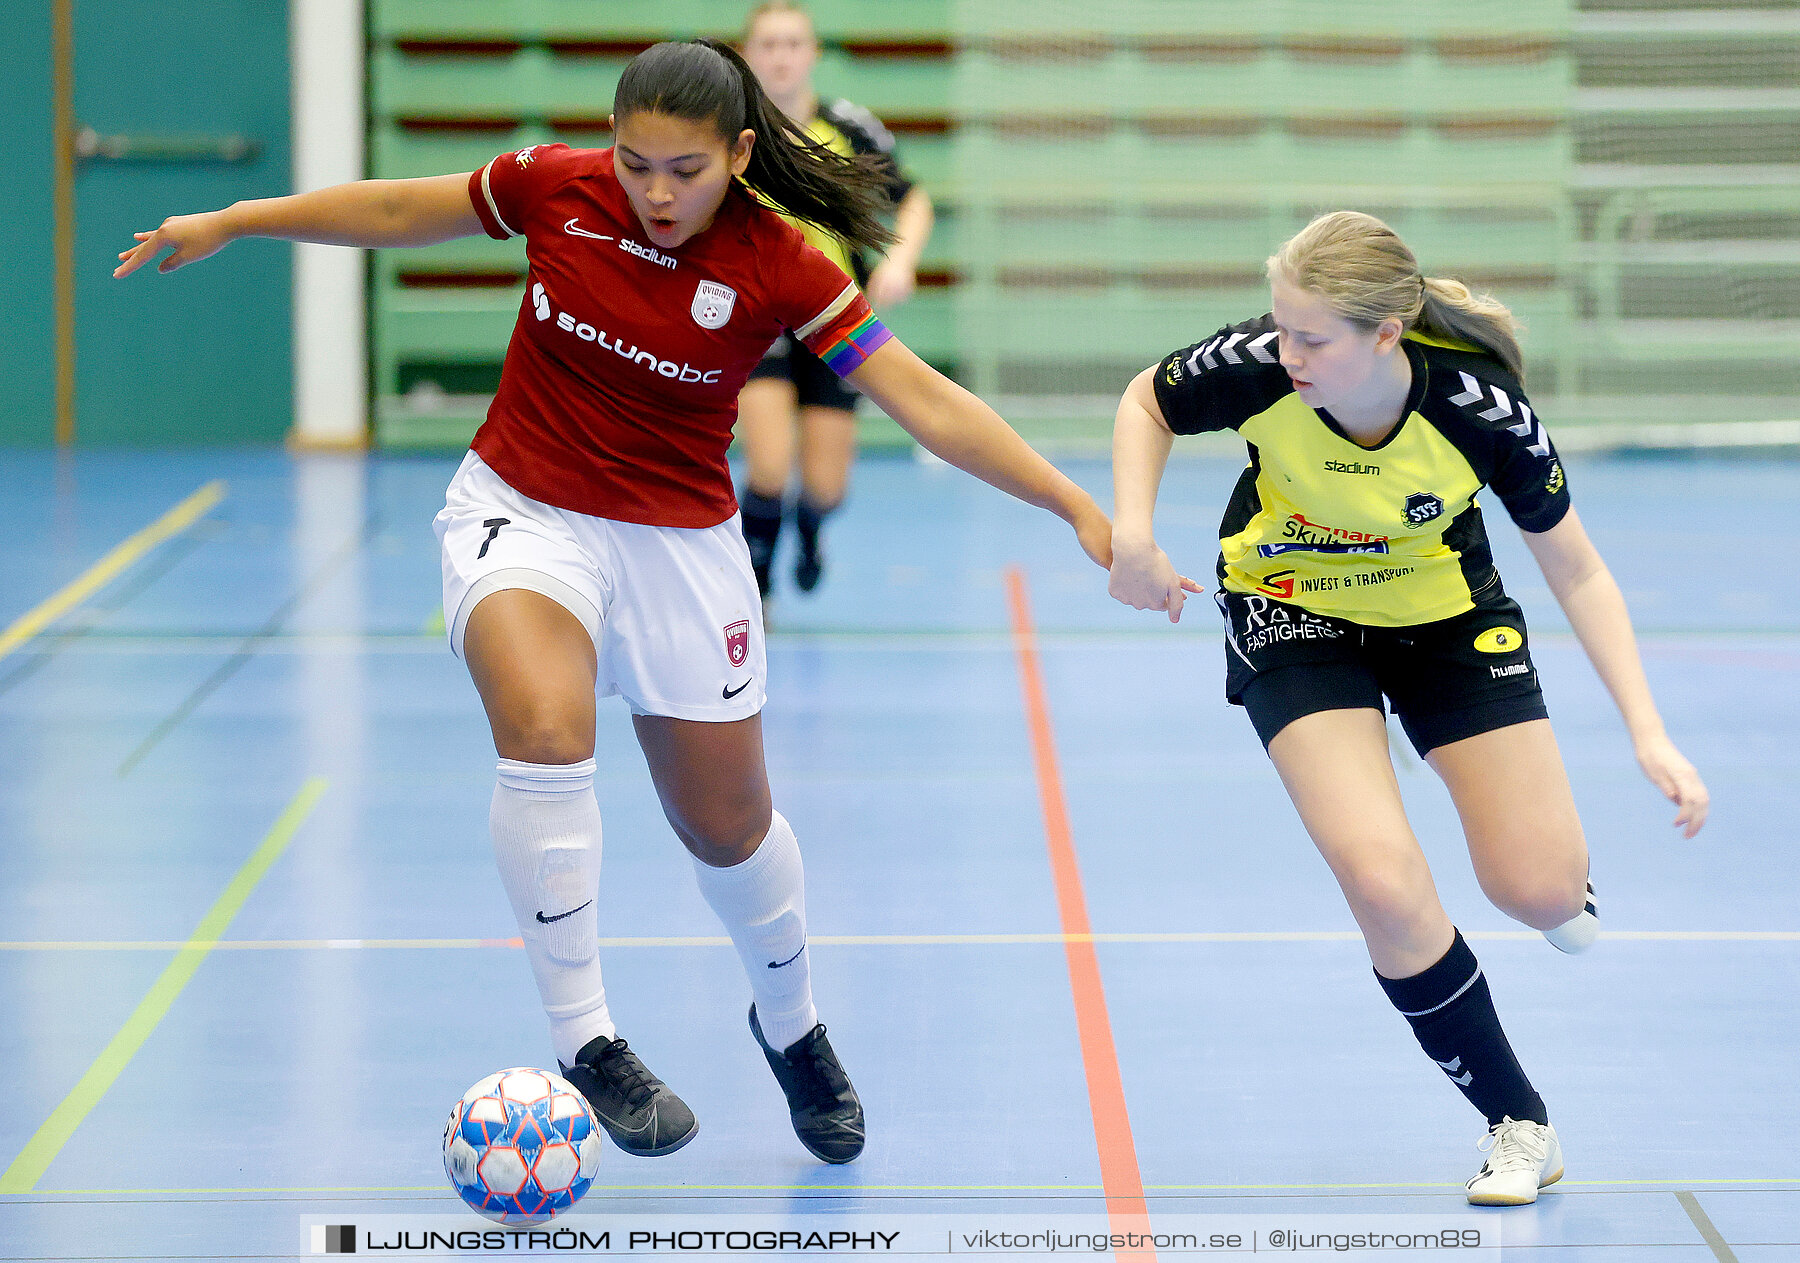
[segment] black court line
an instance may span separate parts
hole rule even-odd
[[[344,563],[361,548],[379,523],[372,513],[357,530],[315,570],[313,574],[279,606],[259,628],[243,638],[238,647],[217,669],[197,686],[119,765],[115,775],[122,780],[207,698],[256,655],[263,645],[273,639],[298,607],[327,583]]]
[[[1680,1191],[1674,1195],[1718,1261],[1722,1263],[1737,1263],[1737,1257],[1705,1213],[1692,1192]]]

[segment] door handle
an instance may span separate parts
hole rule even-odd
[[[91,127],[83,126],[76,130],[73,142],[75,157],[80,162],[243,164],[256,161],[264,147],[259,139],[239,134],[208,135],[202,134],[101,134]]]

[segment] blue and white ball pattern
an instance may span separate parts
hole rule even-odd
[[[534,1068],[510,1068],[485,1077],[470,1088],[452,1110],[443,1135],[444,1168],[453,1186],[469,1207],[493,1221],[516,1225],[542,1222],[573,1205],[587,1192],[597,1168],[603,1139],[601,1129],[584,1097],[561,1076]]]

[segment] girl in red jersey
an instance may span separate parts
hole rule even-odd
[[[606,1005],[595,941],[602,826],[593,790],[596,695],[623,694],[668,821],[693,857],[699,887],[735,942],[754,991],[749,1024],[786,1096],[799,1140],[824,1162],[850,1162],[864,1146],[863,1110],[816,1017],[810,989],[801,859],[791,828],[771,804],[760,729],[765,663],[759,600],[725,461],[739,391],[767,347],[785,329],[945,460],[1070,523],[1091,559],[1110,564],[1110,524],[1089,496],[1045,461],[977,398],[935,372],[889,335],[851,280],[749,191],[860,246],[888,239],[876,216],[886,175],[874,162],[814,145],[767,100],[746,64],[724,43],[701,40],[656,45],[629,63],[614,94],[614,149],[595,152],[540,145],[498,157],[474,173],[400,181],[367,181],[168,220],[121,255],[120,277],[172,247],[158,271],[171,271],[248,235],[365,247],[419,246],[477,233],[526,239],[529,283],[495,400],[438,514],[447,626],[484,702],[500,761],[489,821],[497,862],[549,1020],[559,1062],[624,1150],[643,1155],[669,1154],[696,1134],[695,1116],[618,1037]]]

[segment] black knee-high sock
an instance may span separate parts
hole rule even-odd
[[[822,505],[803,492],[797,502],[795,516],[800,545],[803,555],[810,558],[817,556],[819,533],[824,522],[836,509],[838,504]]]
[[[1503,1031],[1478,962],[1459,931],[1445,956],[1421,973],[1401,980],[1375,976],[1388,997],[1410,1024],[1422,1048],[1494,1126],[1505,1117],[1547,1124],[1545,1105],[1524,1074]]]
[[[759,586],[766,596],[768,590],[769,570],[782,526],[783,506],[779,496],[764,496],[745,486],[739,497],[742,527]]]

